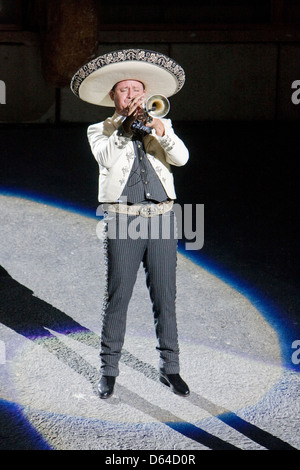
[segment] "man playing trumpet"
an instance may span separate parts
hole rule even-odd
[[[93,61],[78,72],[73,78],[71,86],[74,93],[82,99],[103,106],[114,106],[115,110],[113,116],[88,128],[88,137],[92,152],[99,165],[99,200],[104,206],[104,243],[107,271],[106,275],[107,283],[104,302],[101,338],[101,375],[98,388],[100,398],[108,398],[113,394],[116,377],[119,373],[119,362],[125,334],[127,311],[140,264],[143,263],[153,309],[159,364],[160,381],[171,388],[174,393],[183,396],[189,396],[189,388],[180,376],[178,340],[175,303],[176,295],[177,240],[175,226],[175,217],[172,207],[176,195],[171,167],[184,165],[189,159],[188,151],[181,139],[174,133],[170,119],[161,119],[154,117],[149,121],[145,115],[145,102],[147,96],[161,92],[168,97],[174,94],[184,85],[184,71],[176,62],[162,54],[138,49],[131,49],[107,54]],[[127,226],[138,218],[146,236],[130,238]],[[151,236],[155,221],[156,237]],[[163,230],[167,223],[169,231]]]

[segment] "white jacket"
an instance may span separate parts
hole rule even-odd
[[[126,136],[118,130],[123,121],[124,117],[115,113],[113,116],[100,123],[94,124],[88,127],[88,139],[94,156],[99,165],[99,189],[98,196],[99,202],[116,202],[121,195],[130,173],[135,157],[133,144],[131,138]],[[174,132],[171,119],[161,119],[165,127],[165,135],[162,137],[157,136],[154,131],[143,139],[145,149],[147,157],[155,170],[167,194],[170,199],[175,199],[176,195],[174,186],[173,175],[171,171],[171,165],[182,166],[188,161],[189,153],[186,147],[182,141]]]

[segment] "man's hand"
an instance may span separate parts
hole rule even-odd
[[[143,122],[145,126],[155,129],[157,135],[161,137],[165,135],[165,129],[164,125],[161,120],[156,118],[152,118],[151,122],[145,122],[145,117],[143,105],[144,100],[144,96],[139,95],[132,99],[128,106],[127,111],[127,116],[123,123],[123,127],[126,133],[131,133],[131,126],[135,120],[139,120]]]
[[[133,122],[137,119],[140,120],[144,120],[144,111],[142,106],[144,100],[144,96],[136,96],[136,97],[132,99],[128,106],[127,111],[127,116],[123,123],[123,127],[126,133],[131,133],[131,126]]]
[[[155,129],[157,135],[161,137],[163,137],[165,133],[165,128],[163,123],[160,119],[154,118],[153,118],[151,122],[144,124],[148,127]]]

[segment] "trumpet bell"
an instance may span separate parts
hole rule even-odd
[[[170,105],[169,101],[165,96],[161,95],[153,95],[147,100],[146,107],[146,111],[149,115],[150,116],[156,118],[161,118],[167,115],[170,109]]]

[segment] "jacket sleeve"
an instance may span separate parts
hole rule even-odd
[[[165,128],[165,134],[163,137],[155,136],[165,153],[166,157],[166,161],[170,164],[176,166],[182,166],[186,164],[189,158],[189,152],[187,148],[183,142],[175,133],[173,129],[171,119],[164,119],[163,121]]]
[[[100,123],[89,126],[87,133],[89,143],[94,156],[99,165],[110,169],[118,160],[127,144],[131,141],[130,137],[126,136],[122,126],[118,129],[115,129],[109,122],[105,121]]]

